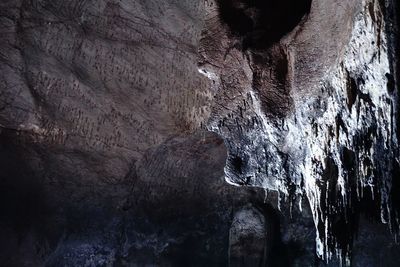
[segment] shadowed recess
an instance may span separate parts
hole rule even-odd
[[[242,39],[242,43],[243,49],[262,49],[268,47],[282,38],[286,34],[293,30],[297,26],[304,16],[309,13],[311,5],[311,0],[223,0],[218,0],[219,14],[222,21],[227,24],[232,34]]]

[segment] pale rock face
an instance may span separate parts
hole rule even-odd
[[[229,238],[229,252],[230,266],[263,266],[266,264],[268,249],[268,240],[267,235],[273,235],[273,233],[267,233],[267,224],[266,219],[262,213],[253,207],[247,206],[235,213],[232,221],[232,225],[230,229]]]
[[[343,257],[343,261],[348,263],[351,247],[351,234],[342,229],[349,237],[340,237],[336,225],[353,225],[352,217],[359,201],[365,198],[380,198],[382,219],[384,223],[391,220],[390,190],[393,170],[399,161],[396,118],[397,114],[397,94],[388,85],[394,74],[389,61],[388,44],[382,7],[375,1],[349,1],[337,3],[314,0],[297,25],[262,47],[245,46],[245,42],[252,29],[247,34],[237,34],[230,21],[224,21],[225,12],[247,12],[251,9],[264,11],[256,3],[254,8],[244,0],[239,9],[234,6],[229,10],[223,6],[226,1],[208,1],[206,23],[201,42],[199,64],[201,72],[214,82],[213,89],[216,95],[208,127],[223,138],[228,149],[228,157],[225,168],[225,177],[228,182],[235,185],[254,186],[276,191],[285,196],[295,196],[308,199],[314,219],[316,230],[316,251],[319,257],[329,260],[335,252]],[[254,21],[258,20],[256,16],[248,15]],[[285,11],[281,15],[284,20]]]

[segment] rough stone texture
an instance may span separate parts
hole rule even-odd
[[[85,262],[91,254],[108,247],[107,253],[114,251],[118,232],[113,225],[119,221],[119,214],[136,190],[148,194],[141,202],[150,206],[146,199],[162,203],[165,196],[173,200],[174,186],[181,191],[186,189],[179,182],[169,184],[167,180],[155,179],[164,172],[160,166],[151,172],[152,186],[142,181],[141,188],[132,189],[136,162],[143,162],[149,150],[178,135],[187,135],[198,129],[206,116],[210,99],[209,82],[198,73],[196,65],[198,33],[202,24],[202,4],[190,1],[0,1],[1,17],[1,109],[0,113],[1,137],[1,206],[6,232],[10,232],[1,243],[3,248],[10,244],[11,253],[2,253],[1,263],[24,265],[19,255],[24,254],[31,265],[35,266],[57,247],[69,247],[78,254],[80,245],[85,247],[88,254],[82,253],[81,260]],[[94,236],[101,235],[98,230],[107,225],[113,238],[105,237],[106,241],[87,241],[85,231],[93,222]],[[203,170],[205,178],[212,179],[222,170],[214,165]],[[56,255],[74,261],[74,254],[56,249]],[[216,158],[226,156],[222,148],[209,156]],[[179,173],[192,174],[194,170],[185,169]],[[215,147],[221,147],[216,140],[210,140]],[[59,258],[51,256],[52,261],[58,262]],[[202,148],[205,154],[214,152]],[[169,186],[171,191],[160,190]],[[166,156],[160,155],[156,163]],[[104,260],[110,261],[111,253]]]
[[[0,8],[0,266],[226,266],[230,265],[253,266],[254,262],[269,266],[337,266],[342,263],[358,266],[398,266],[399,248],[385,226],[376,221],[387,221],[393,232],[397,231],[399,188],[398,146],[396,133],[398,96],[396,62],[395,1],[330,1],[275,1],[104,0],[2,0]],[[325,263],[315,255],[331,262]]]

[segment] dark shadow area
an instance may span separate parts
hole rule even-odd
[[[25,147],[15,138],[15,133],[11,130],[3,130],[0,134],[0,266],[33,266],[39,263],[42,256],[47,253],[47,249],[54,246],[60,234],[57,230],[57,226],[50,222],[53,220],[53,210],[49,201],[46,196],[46,192],[40,178],[39,180],[36,173],[32,168],[32,159],[27,156],[29,153]],[[26,265],[27,261],[32,265]]]
[[[267,266],[292,266],[291,260],[298,256],[294,247],[293,244],[284,244],[282,240],[281,226],[280,213],[269,204],[260,202],[257,201],[252,204],[264,215],[267,220],[267,247],[268,247],[266,255],[267,261],[266,260]]]
[[[242,38],[242,45],[244,50],[249,49],[260,49],[267,48],[272,44],[280,39],[286,34],[293,30],[299,23],[303,17],[309,13],[312,0],[225,0],[219,0],[218,3],[220,17],[223,22],[227,24],[232,34],[238,37]]]
[[[41,226],[46,215],[48,209],[44,195],[43,188],[35,178],[34,173],[26,163],[28,159],[25,158],[23,152],[20,148],[14,141],[11,135],[7,131],[3,131],[0,135],[0,166],[1,170],[0,175],[0,221],[12,226],[16,232],[23,233],[28,230],[32,225]]]

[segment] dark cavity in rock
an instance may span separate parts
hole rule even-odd
[[[293,30],[299,24],[303,17],[309,13],[311,5],[311,0],[223,0],[219,0],[218,3],[220,18],[223,22],[227,24],[232,34],[241,39],[243,50],[250,49],[262,49],[267,48],[272,44],[280,40],[286,34]]]

